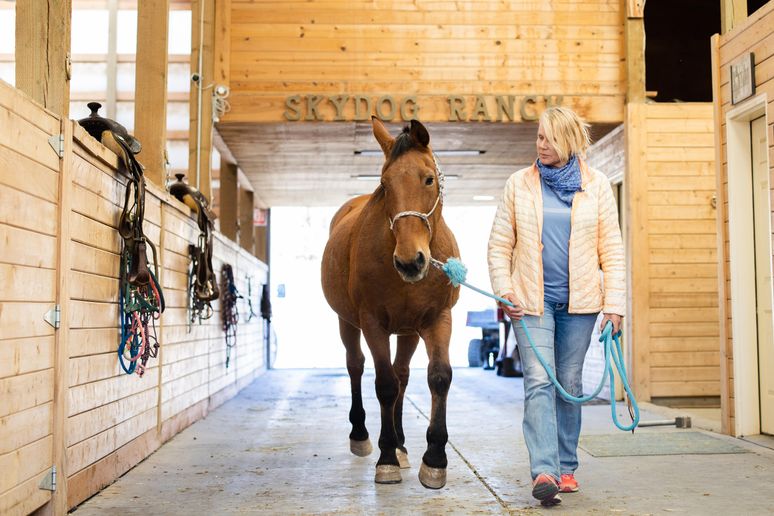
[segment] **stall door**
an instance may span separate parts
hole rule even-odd
[[[771,198],[768,166],[766,125],[764,116],[751,121],[751,131],[755,248],[756,274],[756,293],[758,336],[757,342],[758,350],[761,433],[774,434],[774,338],[772,326],[772,293]]]

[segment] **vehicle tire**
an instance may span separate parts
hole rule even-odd
[[[468,353],[468,357],[469,367],[481,367],[482,363],[481,359],[481,355],[482,339],[472,339],[469,343]]]

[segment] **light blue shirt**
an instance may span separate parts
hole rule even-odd
[[[541,179],[541,183],[543,198],[543,225],[541,239],[543,246],[542,256],[543,264],[544,295],[545,300],[557,303],[569,303],[569,243],[571,232],[571,206],[562,201],[556,193]]]

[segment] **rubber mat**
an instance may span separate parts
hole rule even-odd
[[[581,449],[596,457],[667,455],[700,454],[728,454],[745,453],[749,451],[727,439],[717,438],[701,432],[691,431],[674,431],[670,432],[643,432],[596,435],[581,436],[579,445]]]

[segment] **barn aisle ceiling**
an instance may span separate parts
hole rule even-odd
[[[364,122],[318,123],[247,123],[234,122],[218,124],[217,129],[223,141],[253,186],[264,207],[279,206],[336,206],[351,196],[372,192],[377,185],[383,159],[372,133],[371,124]],[[451,205],[492,204],[497,202],[505,182],[511,173],[529,164],[535,157],[534,143],[537,125],[533,123],[506,124],[494,123],[439,123],[425,123],[430,133],[431,146],[437,151],[443,172],[451,178],[447,181],[447,202]],[[597,124],[591,130],[596,141],[614,128],[616,124]],[[392,134],[397,135],[404,124],[386,124]],[[449,151],[478,151],[455,155],[448,155]],[[375,176],[367,179],[359,176]]]

